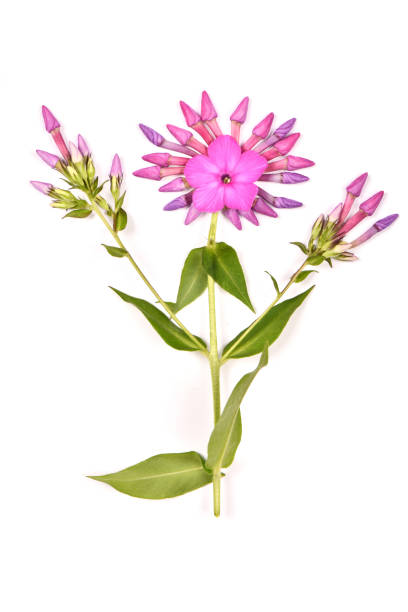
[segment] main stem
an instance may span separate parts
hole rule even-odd
[[[212,386],[213,403],[214,425],[216,424],[220,416],[220,362],[218,350],[216,322],[215,299],[215,285],[214,280],[209,274],[207,278],[208,288],[209,314],[210,340],[210,347],[209,358]],[[213,474],[213,493],[214,515],[218,517],[220,514],[220,487],[221,475],[220,470],[216,470]],[[218,212],[212,214],[207,246],[211,248],[215,245],[216,228],[218,217]]]
[[[110,224],[93,199],[89,197],[93,210],[102,221],[120,248],[124,249],[126,252],[126,256],[138,274],[164,309],[175,322],[197,346],[199,350],[208,356],[208,351],[202,347],[202,346],[194,336],[183,324],[173,312],[171,309],[161,297],[156,290],[148,280],[138,265],[124,245],[118,234]]]

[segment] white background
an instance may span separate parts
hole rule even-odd
[[[15,2],[3,9],[1,95],[2,216],[3,360],[1,451],[2,602],[4,612],[85,612],[271,610],[278,612],[407,612],[408,600],[406,579],[408,540],[406,360],[406,149],[407,125],[406,66],[406,22],[401,1],[217,2]],[[179,98],[197,106],[203,87],[211,94],[226,128],[228,116],[245,94],[251,96],[250,125],[274,110],[277,124],[296,115],[302,136],[293,153],[316,160],[309,184],[281,186],[274,193],[303,200],[304,209],[281,212],[279,220],[263,218],[259,229],[247,224],[241,233],[222,220],[218,236],[238,249],[258,313],[272,300],[273,289],[264,269],[285,281],[302,259],[290,240],[306,240],[312,221],[344,198],[344,186],[363,171],[370,173],[365,196],[383,188],[387,195],[376,218],[399,212],[402,216],[393,227],[359,249],[360,262],[320,268],[316,289],[270,351],[270,367],[259,374],[243,405],[244,435],[236,460],[222,484],[222,518],[212,519],[210,487],[166,502],[136,500],[83,476],[124,468],[158,452],[196,450],[203,452],[212,427],[208,367],[200,355],[171,351],[136,311],[108,291],[108,284],[148,300],[150,294],[125,261],[110,258],[99,244],[110,240],[98,219],[64,220],[27,181],[57,181],[57,176],[35,156],[34,149],[55,150],[42,124],[40,104],[49,105],[71,139],[80,131],[91,145],[100,175],[106,177],[113,154],[119,152],[127,176],[129,227],[123,238],[145,271],[166,299],[173,299],[185,253],[206,241],[208,217],[184,228],[184,212],[164,213],[161,208],[170,198],[157,192],[157,184],[132,177],[130,172],[144,165],[139,156],[154,150],[137,129],[139,120],[163,132],[166,123],[181,124]],[[218,317],[223,343],[252,320],[251,312],[228,295],[219,293]],[[204,298],[181,313],[186,324],[207,338],[206,304]],[[224,401],[240,375],[254,366],[254,358],[226,365],[222,377]]]

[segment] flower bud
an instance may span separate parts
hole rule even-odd
[[[69,142],[69,145],[68,145],[71,158],[73,163],[78,163],[82,161],[83,157],[81,153],[77,147],[73,142]]]
[[[84,157],[86,156],[90,156],[90,151],[86,142],[83,137],[79,134],[78,137],[78,148],[80,152]]]
[[[50,193],[54,188],[52,184],[43,182],[35,181],[30,181],[30,182],[34,188],[38,190],[45,195],[49,195]]]
[[[56,168],[58,163],[61,161],[59,157],[53,154],[40,150],[36,151],[40,158],[52,168]]]
[[[60,126],[59,122],[47,107],[43,105],[42,108],[42,113],[46,130],[50,133],[51,132],[55,129],[59,128]]]
[[[322,213],[317,219],[314,224],[312,228],[311,235],[311,239],[313,243],[319,237],[324,226],[325,221],[325,217]]]

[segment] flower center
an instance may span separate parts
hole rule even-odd
[[[231,183],[231,179],[230,175],[226,174],[224,174],[221,176],[221,180],[224,184],[228,184]]]

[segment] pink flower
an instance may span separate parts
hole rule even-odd
[[[294,146],[300,135],[290,133],[295,122],[293,118],[276,129],[272,129],[274,114],[270,113],[254,127],[250,136],[241,140],[241,130],[247,117],[249,98],[245,97],[231,115],[231,135],[223,134],[219,125],[217,111],[208,93],[203,91],[200,113],[184,102],[179,103],[187,125],[201,137],[201,141],[189,130],[168,124],[167,129],[178,142],[169,141],[162,135],[148,126],[140,124],[141,131],[151,143],[166,150],[180,152],[182,156],[166,153],[150,153],[142,158],[153,165],[132,172],[135,176],[159,181],[166,177],[173,177],[171,181],[159,188],[161,192],[185,192],[165,206],[165,211],[189,207],[185,223],[189,224],[203,213],[221,211],[237,228],[241,230],[241,217],[256,225],[260,224],[255,213],[273,217],[278,216],[272,208],[294,208],[302,204],[297,201],[271,195],[256,185],[257,181],[262,181],[293,184],[305,181],[308,177],[290,171],[314,165],[311,160],[287,155]]]
[[[110,174],[111,177],[115,177],[121,180],[123,176],[123,174],[120,160],[119,156],[115,153],[112,163],[111,167]]]

